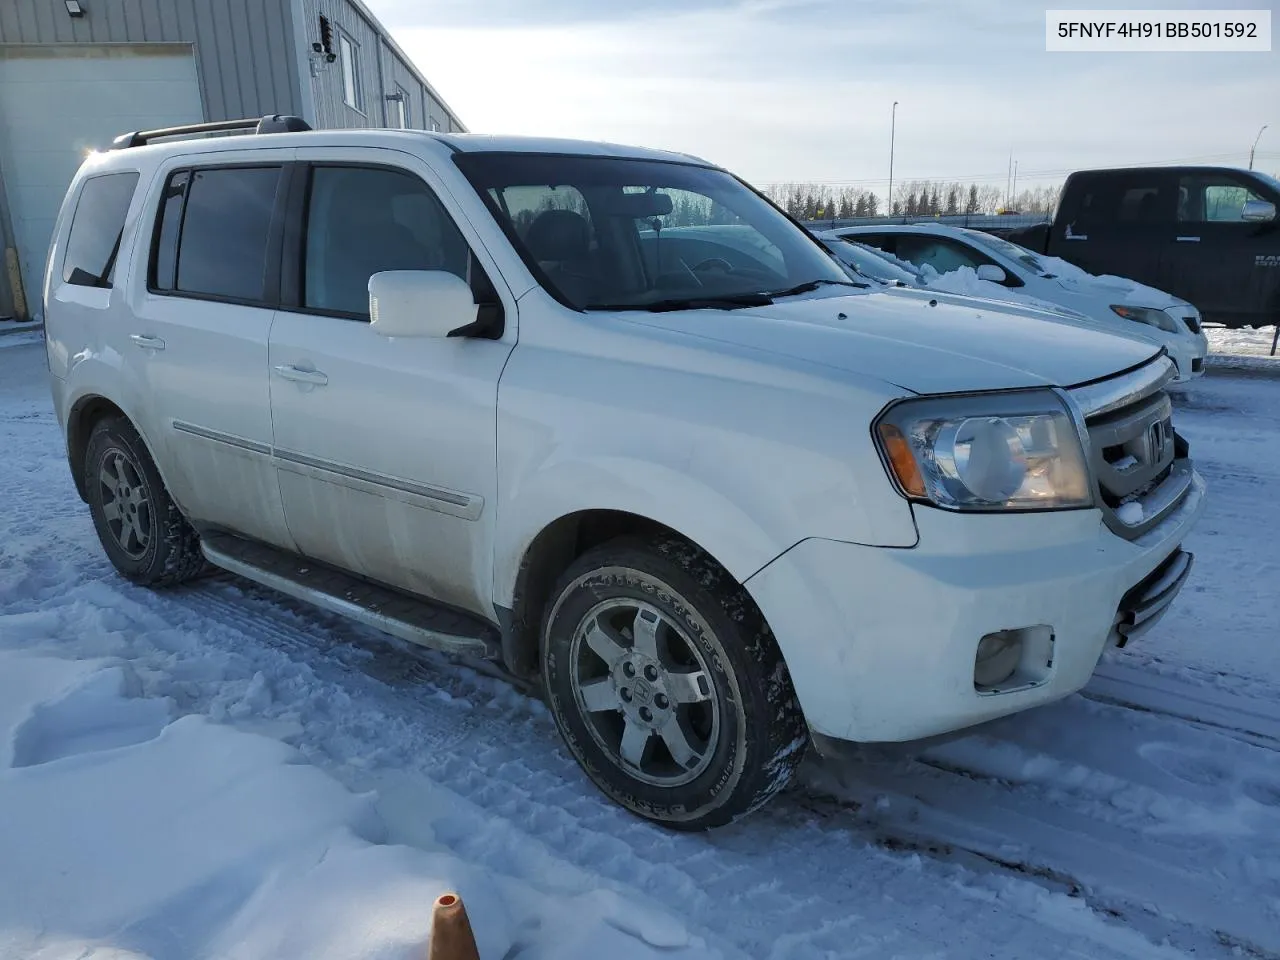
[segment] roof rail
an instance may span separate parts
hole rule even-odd
[[[308,131],[313,128],[300,117],[284,115],[268,115],[260,118],[250,118],[209,122],[130,132],[114,138],[110,149],[124,149],[148,144],[154,140],[214,132],[241,130],[246,131],[250,130],[257,135],[288,132]]]

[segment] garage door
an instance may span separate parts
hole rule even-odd
[[[44,263],[56,215],[69,182],[88,150],[105,148],[117,134],[133,130],[204,120],[193,54],[188,45],[142,44],[138,45],[0,47],[0,172],[8,202],[28,306],[34,311],[39,303]]]

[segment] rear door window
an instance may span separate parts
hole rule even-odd
[[[1174,221],[1175,203],[1175,190],[1172,180],[1156,171],[1091,178],[1081,194],[1077,219],[1080,224],[1089,226],[1170,224]]]
[[[979,265],[994,262],[965,245],[946,238],[917,235],[903,235],[898,237],[896,255],[918,266],[930,266],[941,275],[965,267],[976,270]]]
[[[249,303],[265,302],[269,236],[281,174],[280,166],[199,169],[172,174],[167,184],[157,222],[157,243],[152,265],[152,288],[157,291]]]
[[[81,286],[111,287],[126,217],[139,177],[137,172],[124,172],[93,177],[85,181],[72,219],[63,267],[63,282]]]

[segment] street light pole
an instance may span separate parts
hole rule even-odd
[[[1251,148],[1249,158],[1249,170],[1253,169],[1254,158],[1257,145],[1263,132],[1268,128],[1269,124],[1264,124],[1260,129]]]
[[[893,216],[893,203],[892,199],[894,155],[894,145],[896,129],[896,108],[898,105],[898,101],[894,101],[892,106],[891,119],[891,139],[889,173],[888,202],[887,215]]]

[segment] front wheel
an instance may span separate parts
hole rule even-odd
[[[543,627],[543,674],[551,709],[568,748],[603,793],[639,816],[679,829],[694,830],[723,825],[761,806],[791,780],[809,740],[786,668],[769,627],[742,587],[700,550],[676,539],[651,544],[622,539],[591,550],[572,565],[556,588]]]

